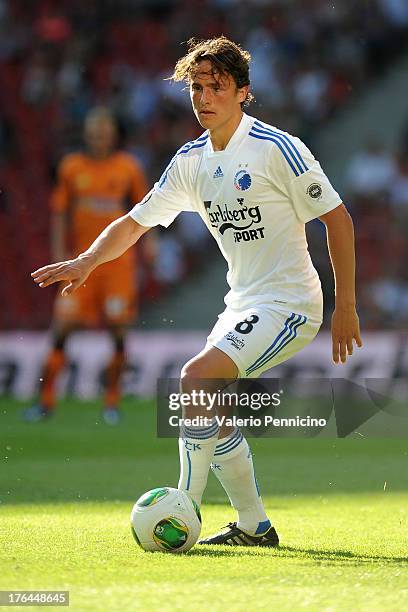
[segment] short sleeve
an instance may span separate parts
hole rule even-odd
[[[272,159],[272,175],[279,186],[288,196],[299,220],[305,223],[322,215],[334,209],[342,203],[342,199],[332,186],[320,165],[311,152],[301,140],[295,137],[284,136],[271,151]]]
[[[185,183],[182,178],[181,174],[179,158],[177,154],[172,160],[159,180],[145,197],[130,211],[129,215],[137,222],[146,227],[152,227],[158,225],[168,227],[181,211],[192,211],[191,200],[188,195]]]

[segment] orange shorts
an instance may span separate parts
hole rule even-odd
[[[57,322],[75,325],[82,325],[92,327],[101,326],[122,325],[130,323],[135,317],[137,312],[136,303],[136,282],[133,263],[126,260],[105,263],[95,270],[85,282],[85,285],[79,288],[71,295],[62,298],[60,292],[65,283],[61,285],[54,307],[54,316]]]

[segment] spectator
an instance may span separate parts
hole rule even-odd
[[[390,187],[396,173],[395,163],[391,154],[387,152],[380,142],[372,137],[367,143],[364,149],[355,153],[355,155],[350,160],[346,175],[346,184],[350,193],[355,196],[375,194],[387,191]]]

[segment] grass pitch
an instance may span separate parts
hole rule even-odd
[[[129,515],[134,501],[142,492],[160,485],[176,485],[178,473],[177,440],[158,440],[155,436],[155,413],[152,403],[133,400],[125,402],[123,423],[111,429],[99,419],[98,405],[67,400],[62,402],[54,418],[45,423],[29,425],[21,421],[21,405],[12,400],[0,400],[0,589],[58,589],[70,591],[70,610],[89,611],[208,609],[255,610],[278,608],[282,610],[408,610],[408,469],[408,445],[405,439],[384,440],[366,439],[250,440],[264,502],[281,538],[281,549],[234,549],[227,547],[197,547],[185,555],[142,552],[135,544],[130,534]],[[210,475],[203,506],[203,535],[217,530],[235,517],[218,482]]]

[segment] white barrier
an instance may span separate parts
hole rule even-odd
[[[322,378],[338,377],[351,379],[360,378],[387,378],[408,376],[408,338],[397,332],[373,332],[363,334],[364,347],[356,350],[345,365],[335,366],[331,360],[331,340],[328,332],[321,332],[313,343],[289,361],[269,372],[273,376],[295,376]],[[148,332],[129,332],[127,339],[128,364],[123,380],[124,393],[146,396],[154,396],[158,378],[177,377],[183,364],[204,347],[206,334],[199,332],[174,332],[152,331]],[[16,331],[0,333],[0,394],[8,393],[19,398],[29,398],[37,392],[43,362],[48,349],[49,336],[43,332]],[[58,382],[60,395],[69,392],[84,398],[96,397],[101,392],[101,378],[111,353],[110,337],[104,332],[82,332],[72,335],[67,344],[69,364]]]

